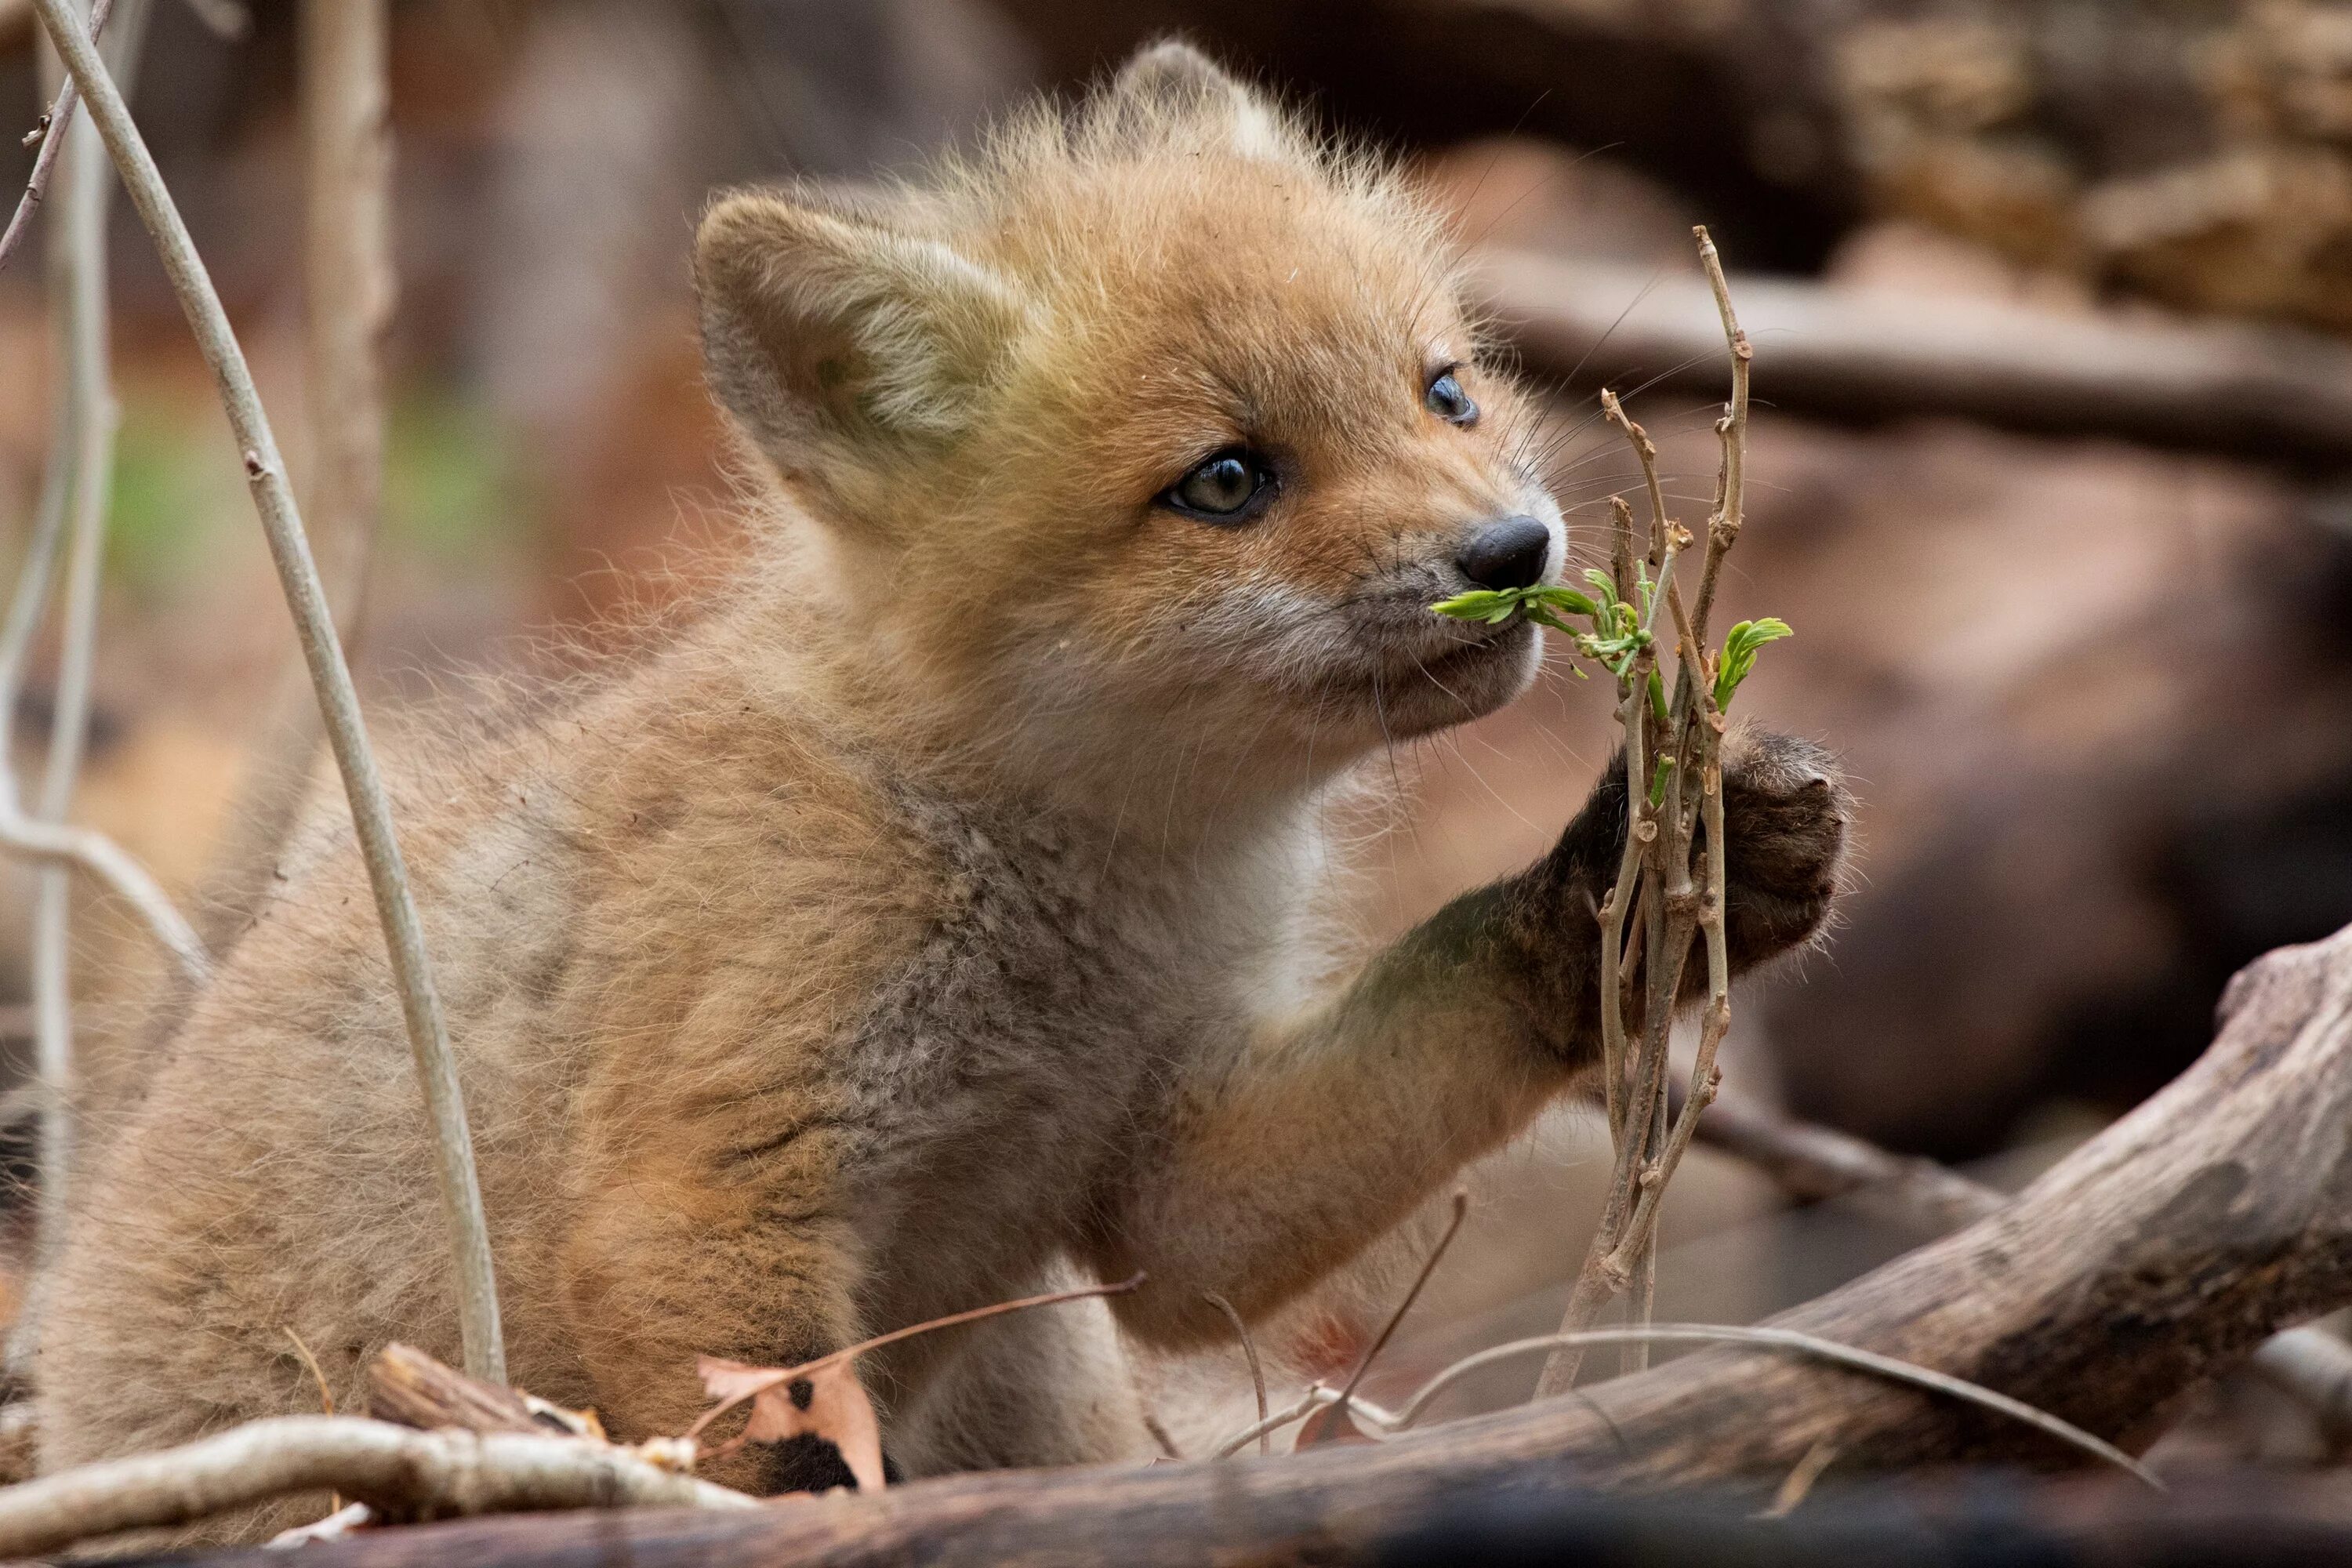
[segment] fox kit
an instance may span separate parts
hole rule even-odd
[[[1332,152],[1186,47],[1160,45],[1075,111],[1034,110],[919,184],[880,195],[736,194],[702,221],[694,259],[709,376],[762,485],[763,542],[738,584],[652,652],[513,728],[410,761],[398,805],[474,1123],[516,1383],[602,1415],[625,1439],[682,1431],[698,1412],[698,1352],[783,1365],[892,1327],[1033,1291],[1045,1278],[1149,1276],[1132,1294],[908,1342],[861,1363],[898,1471],[1071,1463],[1149,1451],[1122,1347],[1192,1345],[1227,1331],[1205,1291],[1260,1318],[1326,1277],[1595,1067],[1595,907],[1617,865],[1623,805],[1612,774],[1538,864],[1456,900],[1336,984],[1304,910],[1328,862],[1320,818],[1366,758],[1504,705],[1534,678],[1538,628],[1442,620],[1426,606],[1460,590],[1557,578],[1566,550],[1561,515],[1528,459],[1532,412],[1481,353],[1436,221],[1370,160]],[[371,1353],[396,1336],[455,1359],[454,1289],[417,1089],[349,825],[322,811],[263,914],[187,1009],[146,1094],[99,1156],[45,1293],[37,1373],[46,1467],[168,1445],[249,1418],[318,1408],[297,1334],[348,1400]],[[1731,952],[1750,966],[1809,939],[1826,914],[1843,839],[1843,795],[1811,747],[1766,736],[1735,745],[1725,780]],[[763,1492],[831,1479],[838,1456],[807,1439],[736,1453],[715,1476]]]

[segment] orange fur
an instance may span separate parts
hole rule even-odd
[[[879,198],[804,191],[726,197],[704,221],[697,258],[710,376],[765,487],[761,543],[722,600],[670,642],[553,712],[411,758],[398,805],[473,1113],[517,1382],[636,1437],[683,1429],[698,1406],[697,1352],[774,1364],[1074,1273],[1151,1275],[1132,1297],[1001,1321],[871,1358],[889,1453],[908,1472],[1148,1454],[1120,1338],[1179,1346],[1223,1331],[1203,1290],[1260,1316],[1307,1289],[1528,1119],[1591,1061],[1591,900],[1617,856],[1606,797],[1530,872],[1459,900],[1339,989],[1320,988],[1309,901],[1328,858],[1321,808],[1379,746],[1490,711],[1532,678],[1538,634],[1434,618],[1466,533],[1497,516],[1535,516],[1562,559],[1560,516],[1523,457],[1528,413],[1478,353],[1437,227],[1372,161],[1329,149],[1181,46],[1160,46],[1080,110],[1022,116],[975,157]],[[148,1447],[316,1400],[284,1329],[296,1329],[349,1396],[371,1352],[394,1336],[454,1355],[450,1280],[424,1123],[366,889],[341,810],[320,810],[281,892],[191,1008],[142,1105],[107,1147],[38,1308],[44,1465]],[[1835,787],[1811,754],[1767,747],[1750,768],[1788,854],[1759,857],[1751,963],[1814,929],[1838,851]],[[1269,456],[1279,487],[1262,516],[1234,527],[1180,516],[1156,498],[1202,456],[1239,442]],[[1425,405],[1430,377],[1453,362],[1483,416],[1466,428]],[[754,1446],[720,1474],[755,1487],[807,1479]]]

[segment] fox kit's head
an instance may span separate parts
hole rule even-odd
[[[1559,573],[1564,526],[1532,466],[1528,413],[1505,376],[1484,363],[1439,225],[1370,159],[1330,152],[1189,47],[1150,47],[1074,115],[1034,112],[927,184],[877,196],[745,194],[722,199],[701,226],[697,262],[709,379],[746,436],[814,520],[826,611],[916,700],[962,710],[967,732],[1002,739],[1056,769],[1215,767],[1208,788],[1321,773],[1377,746],[1487,713],[1530,682],[1538,653],[1531,625],[1474,626],[1433,616],[1430,604],[1473,586],[1525,585]]]

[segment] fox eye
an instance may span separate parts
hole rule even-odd
[[[1448,368],[1433,378],[1425,391],[1424,403],[1429,411],[1455,425],[1466,427],[1475,423],[1478,414],[1477,406],[1461,385],[1453,369]]]
[[[1244,448],[1234,447],[1216,452],[1192,468],[1158,499],[1178,513],[1204,521],[1230,523],[1244,519],[1271,490],[1274,476],[1262,459]]]

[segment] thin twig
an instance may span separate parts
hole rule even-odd
[[[490,1381],[504,1381],[504,1353],[488,1230],[460,1086],[415,901],[393,826],[388,799],[275,438],[242,352],[199,255],[125,103],[67,0],[34,0],[45,26],[79,89],[126,187],[148,228],[219,388],[290,612],[296,623],[347,794],[436,1141],[436,1168],[450,1235],[467,1371]]]
[[[1644,838],[1655,831],[1648,812],[1644,741],[1647,727],[1643,713],[1652,663],[1649,648],[1638,653],[1620,693],[1619,718],[1625,738],[1626,826],[1618,870],[1608,899],[1597,915],[1601,966],[1599,980],[1602,1057],[1613,1144],[1622,1152],[1627,1136],[1626,1043],[1622,991],[1623,953],[1626,921],[1638,886]]]
[[[1245,1356],[1255,1394],[1258,1421],[1262,1426],[1268,1417],[1268,1399],[1262,1363],[1252,1335],[1245,1321],[1229,1300],[1217,1292],[1203,1292],[1204,1300],[1227,1318]],[[1261,1458],[1270,1455],[1270,1436],[1261,1432],[1260,1440]]]
[[[303,0],[299,25],[304,174],[304,397],[312,447],[300,506],[347,660],[362,637],[368,566],[380,519],[384,434],[382,346],[393,315],[396,282],[391,259],[390,137],[387,81],[388,26],[385,0]],[[204,879],[199,918],[209,943],[225,948],[252,918],[275,884],[278,857],[310,791],[321,735],[320,712],[299,647],[287,648],[226,830]]]
[[[1713,605],[1722,558],[1737,539],[1744,520],[1744,472],[1752,348],[1738,320],[1717,251],[1705,225],[1693,227],[1699,253],[1721,321],[1731,359],[1732,394],[1723,419],[1718,423],[1723,452],[1723,470],[1717,506],[1709,524],[1709,544],[1694,619],[1703,634]]]
[[[1656,1226],[1663,1197],[1715,1086],[1714,1057],[1729,1023],[1727,952],[1724,940],[1720,753],[1723,725],[1706,677],[1707,623],[1723,556],[1737,540],[1742,517],[1750,351],[1731,308],[1712,243],[1703,227],[1695,233],[1712,279],[1733,369],[1732,396],[1717,426],[1725,455],[1709,522],[1701,588],[1695,611],[1687,610],[1671,570],[1687,535],[1666,516],[1654,445],[1611,391],[1601,393],[1601,410],[1627,438],[1641,467],[1652,509],[1651,552],[1654,581],[1643,625],[1649,631],[1662,601],[1670,606],[1677,634],[1677,679],[1663,725],[1651,708],[1644,671],[1619,712],[1626,734],[1627,862],[1640,847],[1646,990],[1641,1041],[1630,1089],[1618,1085],[1627,1049],[1616,1017],[1622,960],[1615,940],[1604,935],[1601,965],[1603,1060],[1615,1156],[1608,1197],[1563,1309],[1562,1335],[1589,1328],[1609,1302],[1631,1288],[1628,1312],[1637,1323],[1647,1321],[1654,1290]],[[1697,1088],[1679,1120],[1669,1120],[1667,1064],[1675,1006],[1694,935],[1705,934],[1710,994],[1702,1022]],[[1538,1375],[1538,1398],[1570,1388],[1581,1363],[1582,1343],[1565,1338]],[[1694,886],[1690,861],[1695,835],[1703,826],[1709,847],[1705,881]],[[1629,872],[1622,867],[1609,907],[1619,915]],[[1623,1359],[1628,1371],[1646,1364],[1646,1352],[1633,1349]]]
[[[1381,1330],[1361,1354],[1349,1378],[1339,1392],[1335,1403],[1344,1410],[1349,1405],[1360,1384],[1419,1297],[1467,1217],[1468,1197],[1466,1191],[1456,1190],[1451,1201],[1452,1214],[1446,1227],[1431,1250],[1411,1286],[1388,1317]]]
[[[707,1409],[683,1435],[687,1439],[695,1439],[717,1418],[768,1389],[803,1379],[848,1362],[880,1347],[950,1327],[1019,1311],[1087,1299],[1128,1293],[1137,1289],[1146,1280],[1146,1274],[1140,1271],[1116,1284],[1084,1287],[1003,1301],[933,1319],[880,1334],[794,1366],[775,1369]]]
[[[106,218],[111,184],[102,148],[86,119],[76,118],[63,128],[66,191],[49,236],[51,295],[58,303],[64,391],[59,417],[73,433],[72,500],[60,619],[58,671],[43,780],[36,811],[38,821],[62,826],[69,813],[86,744],[117,415],[109,370]],[[43,1089],[37,1257],[51,1258],[62,1244],[74,1154],[74,1059],[70,987],[70,882],[65,868],[49,862],[37,873],[31,952],[37,1074]]]
[[[24,144],[39,143],[33,170],[5,231],[0,231],[0,268],[4,268],[45,198],[58,157],[78,107],[79,89],[69,76]],[[114,0],[96,0],[89,19],[91,35],[102,33]]]
[[[40,822],[11,809],[10,803],[0,799],[0,851],[25,859],[77,866],[108,884],[124,901],[192,981],[201,982],[210,974],[211,961],[199,939],[160,886],[136,860],[100,832],[84,826]]]
[[[2102,1438],[2052,1414],[1984,1386],[1935,1370],[1792,1330],[1776,1328],[1672,1323],[1549,1334],[1508,1342],[1471,1354],[1435,1374],[1395,1413],[1399,1427],[1410,1426],[1435,1396],[1467,1374],[1488,1365],[1573,1343],[1591,1345],[1619,1343],[1636,1337],[1657,1342],[1738,1343],[1791,1351],[1967,1401],[2033,1426],[2129,1473],[2157,1490],[2165,1489],[2163,1481],[2139,1461]]]
[[[25,813],[12,763],[6,759],[31,645],[40,630],[55,579],[77,472],[100,472],[111,467],[96,452],[99,438],[80,430],[75,413],[93,363],[103,378],[103,330],[94,329],[88,343],[75,321],[89,319],[62,268],[53,268],[61,310],[59,408],[35,521],[0,637],[0,722],[8,731],[0,742],[0,852],[51,867],[77,866],[113,889],[193,982],[203,980],[210,969],[205,948],[157,882],[126,852],[96,830],[42,819]],[[69,213],[58,228],[58,245],[102,244],[103,212],[79,222]],[[77,118],[54,125],[42,156],[52,161],[74,137],[67,126],[85,123]],[[103,494],[90,496],[76,513],[78,540],[87,536],[93,505],[102,516]],[[90,268],[98,282],[89,291],[102,306],[103,255]],[[98,194],[79,199],[103,204],[106,189],[102,167],[92,174]],[[84,556],[85,588],[89,568]]]
[[[1294,1404],[1229,1436],[1210,1451],[1213,1458],[1229,1458],[1245,1446],[1326,1407],[1342,1404],[1339,1392],[1318,1383],[1310,1384]],[[1345,1401],[1349,1413],[1383,1432],[1393,1431],[1401,1426],[1400,1416],[1358,1394]]]
[[[14,1559],[51,1553],[81,1541],[130,1530],[177,1526],[288,1495],[330,1491],[355,1499],[385,1514],[467,1515],[530,1510],[632,1506],[751,1509],[760,1500],[658,1464],[639,1451],[566,1436],[447,1430],[428,1433],[361,1417],[299,1415],[257,1421],[176,1448],[80,1467],[0,1490],[0,1557]]]

